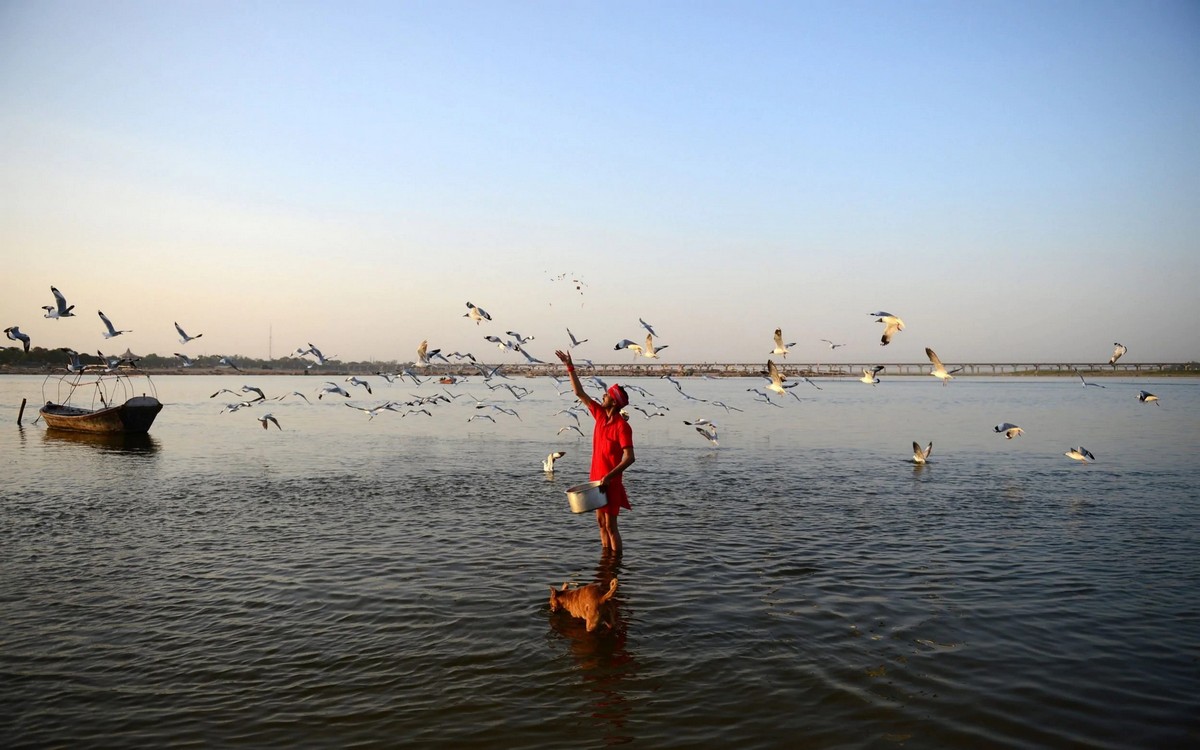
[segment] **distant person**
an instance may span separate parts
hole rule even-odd
[[[627,419],[619,412],[630,402],[625,389],[617,383],[610,387],[599,404],[585,392],[578,377],[570,354],[559,350],[555,354],[566,366],[574,394],[588,409],[595,421],[593,436],[593,453],[589,479],[601,481],[607,501],[606,505],[597,509],[596,514],[603,551],[617,553],[622,552],[622,541],[618,528],[618,516],[621,508],[631,509],[623,482],[623,473],[635,460],[632,431]]]

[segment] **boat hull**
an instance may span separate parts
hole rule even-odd
[[[124,404],[97,410],[48,403],[39,410],[48,428],[93,433],[123,433],[128,434],[147,433],[163,406],[155,397],[139,396],[127,400]]]

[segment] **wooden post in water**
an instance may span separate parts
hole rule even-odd
[[[22,397],[22,400],[19,411],[18,416],[17,423],[20,428],[23,416],[26,404],[26,399]]]

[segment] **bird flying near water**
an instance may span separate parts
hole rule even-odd
[[[1114,343],[1114,351],[1109,360],[1108,364],[1115,366],[1115,364],[1127,351],[1127,347],[1119,343]]]
[[[937,355],[931,348],[927,347],[925,349],[927,356],[933,365],[933,369],[930,374],[942,381],[943,386],[952,378],[954,373],[961,371],[964,368],[960,367],[947,371],[947,370]]]
[[[884,346],[888,345],[895,334],[900,331],[904,331],[904,321],[888,312],[881,311],[867,314],[876,318],[876,322],[884,323],[885,329],[881,339],[881,345]]]
[[[3,330],[8,339],[21,342],[23,346],[24,352],[28,353],[30,349],[30,337],[26,334],[20,331],[18,326],[11,326]]]
[[[180,343],[185,345],[190,341],[202,337],[203,333],[193,336],[189,336],[179,324],[175,321],[174,326],[180,337]]]
[[[74,317],[73,311],[74,305],[68,306],[62,293],[55,287],[51,285],[50,289],[55,298],[56,304],[53,306],[42,306],[42,309],[46,310],[45,318],[57,319],[64,317]]]
[[[1023,434],[1023,429],[1016,425],[1006,422],[994,427],[994,432],[999,433],[1003,433],[1007,439],[1012,439],[1022,434]]]
[[[102,332],[103,337],[107,339],[132,331],[127,329],[121,330],[117,330],[106,315],[102,311],[98,311],[98,315],[106,327],[106,331]]]

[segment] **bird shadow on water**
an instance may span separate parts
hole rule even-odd
[[[603,728],[605,745],[626,744],[636,739],[625,730],[633,707],[627,695],[626,681],[636,673],[636,658],[628,648],[628,624],[631,614],[618,586],[615,596],[606,604],[607,610],[596,630],[588,633],[585,621],[561,609],[548,613],[552,643],[565,643],[590,699],[584,708],[585,718]],[[594,581],[606,588],[614,578],[619,578],[621,557],[605,551],[597,564]]]

